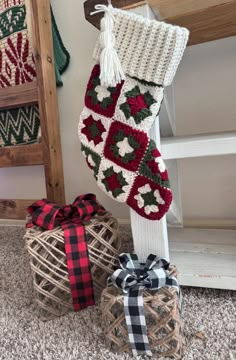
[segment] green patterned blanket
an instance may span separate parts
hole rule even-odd
[[[0,88],[4,88],[18,85],[33,81],[36,76],[35,65],[32,48],[29,42],[26,19],[26,12],[24,0],[0,0]],[[0,147],[24,144],[38,142],[40,135],[40,123],[38,106],[34,105],[15,109],[0,111]],[[62,42],[54,17],[52,12],[52,27],[55,63],[55,70],[57,86],[62,86],[61,74],[65,71],[69,64],[70,57]]]

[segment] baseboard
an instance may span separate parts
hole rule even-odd
[[[118,221],[120,225],[129,226],[131,226],[131,222],[130,219],[119,219],[118,217]]]
[[[185,218],[184,221],[184,227],[189,228],[199,228],[218,229],[236,229],[236,219],[197,219]],[[25,220],[0,219],[0,226],[18,226],[22,227],[25,226]],[[118,219],[119,224],[122,226],[131,226],[131,224],[130,219]]]
[[[208,218],[204,219],[201,218],[197,219],[185,218],[184,221],[184,227],[189,228],[217,229],[236,229],[236,219],[217,219],[211,218],[213,219]]]
[[[26,222],[25,220],[6,219],[0,219],[0,226],[25,226]],[[119,224],[122,226],[131,226],[131,223],[129,219],[118,219]]]
[[[15,226],[24,227],[26,223],[26,221],[24,220],[7,219],[0,219],[0,226]]]
[[[190,218],[185,218],[184,221],[184,227],[187,228],[193,228],[214,229],[236,229],[236,219],[219,219],[209,218],[205,219],[199,218],[194,219]],[[120,225],[128,226],[132,226],[131,225],[130,219],[118,219]],[[174,227],[171,224],[170,227]]]

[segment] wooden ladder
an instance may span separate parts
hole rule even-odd
[[[40,165],[44,165],[47,198],[51,201],[61,204],[65,203],[64,181],[63,172],[58,108],[54,62],[51,15],[50,8],[50,0],[28,0],[26,4],[27,17],[31,22],[31,28],[34,39],[32,44],[34,51],[36,68],[37,80],[22,85],[6,88],[0,90],[0,110],[20,107],[34,104],[38,104],[39,108],[41,131],[41,143],[0,148],[0,167],[11,167]],[[24,219],[26,214],[26,208],[35,200],[31,199],[24,200],[20,199],[12,200],[0,199],[0,218],[5,219]]]
[[[161,148],[162,156],[166,162],[171,182],[174,201],[166,217],[159,221],[149,221],[141,217],[134,211],[130,210],[133,238],[135,251],[138,255],[140,260],[145,261],[148,254],[153,253],[171,260],[177,266],[180,273],[179,280],[181,285],[229,289],[236,290],[236,230],[184,228],[182,210],[178,163],[178,159],[231,154],[236,154],[236,132],[178,137],[176,136],[175,117],[175,106],[174,85],[166,88],[164,102],[158,119],[152,129],[150,135],[156,141],[157,147]],[[160,12],[167,21],[190,28],[190,44],[194,44],[226,37],[236,35],[236,21],[229,21],[232,17],[232,11],[236,9],[236,1],[218,0],[191,2],[187,0],[170,1],[154,0],[112,0],[114,6],[132,11],[150,19],[158,19]],[[85,18],[94,25],[98,26],[101,15],[92,18],[90,14],[96,4],[107,1],[93,0],[86,0],[85,5]],[[201,18],[201,24],[197,24]],[[221,16],[222,12],[226,16]]]

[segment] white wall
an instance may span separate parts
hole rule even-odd
[[[92,52],[98,33],[83,17],[83,1],[73,0],[68,1],[66,5],[64,1],[52,0],[52,4],[59,28],[66,46],[71,54],[71,63],[69,68],[63,76],[64,87],[58,91],[59,108],[66,192],[67,202],[71,202],[78,194],[89,192],[96,193],[99,199],[105,206],[113,211],[114,215],[120,218],[128,218],[129,214],[128,208],[124,205],[114,202],[99,190],[81,154],[77,133],[78,118],[83,106],[83,100],[86,84],[93,64],[92,57]],[[192,47],[187,50],[176,77],[176,100],[178,127],[178,134],[202,133],[210,131],[235,130],[236,113],[234,100],[236,91],[236,68],[235,64],[236,52],[236,38],[233,38]],[[236,179],[235,156],[226,157],[191,159],[180,161],[182,177],[182,184],[184,211],[184,217],[236,217],[236,199],[234,185]],[[38,198],[45,196],[43,167],[29,167],[23,168],[0,169],[0,198]]]

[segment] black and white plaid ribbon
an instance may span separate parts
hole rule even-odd
[[[179,295],[179,297],[181,302],[181,291],[177,279],[169,274],[168,270],[170,263],[166,260],[151,254],[148,257],[146,263],[139,263],[137,255],[133,254],[121,254],[119,257],[121,269],[116,270],[110,278],[109,283],[123,290],[124,296],[124,310],[131,348],[134,356],[143,355],[152,356],[148,340],[146,322],[143,303],[143,293],[144,289],[158,290],[163,287],[172,287],[176,289]]]

